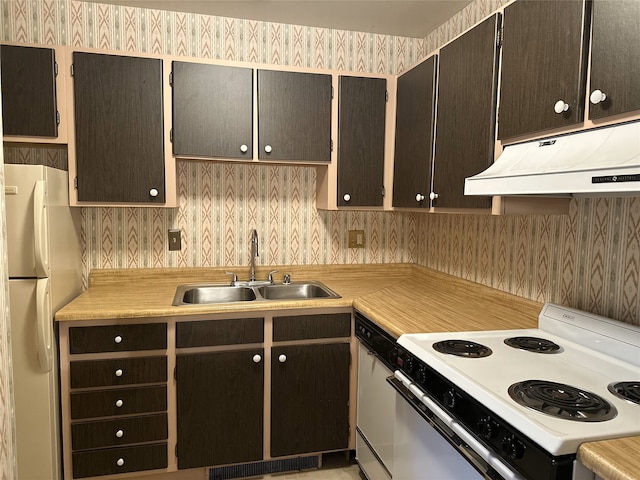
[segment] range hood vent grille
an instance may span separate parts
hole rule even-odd
[[[583,131],[540,140],[506,146],[501,156],[487,170],[465,180],[465,195],[489,195],[512,196],[535,195],[565,196],[640,195],[640,122],[633,122]]]

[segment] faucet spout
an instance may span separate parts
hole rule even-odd
[[[258,235],[256,229],[252,229],[251,233],[250,250],[250,277],[249,281],[252,282],[256,281],[255,270],[255,258],[259,256],[258,245],[259,247],[258,239]]]

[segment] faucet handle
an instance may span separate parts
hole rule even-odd
[[[285,274],[283,278],[283,284],[287,285],[291,283],[291,278],[290,274]]]
[[[237,275],[233,272],[226,271],[228,272],[224,272],[228,275],[232,275],[231,286],[234,286],[236,283],[238,279]]]
[[[274,271],[270,271],[268,275],[268,281],[272,284],[274,283],[273,278],[273,274],[278,272],[278,270],[272,270]]]

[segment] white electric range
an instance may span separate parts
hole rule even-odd
[[[640,327],[553,304],[546,304],[540,312],[538,329],[407,334],[399,337],[398,369],[395,376],[411,393],[410,397],[446,426],[443,430],[454,432],[449,442],[474,451],[474,467],[486,478],[522,478],[536,480],[555,480],[576,478],[574,466],[577,449],[582,442],[627,436],[640,435]]]

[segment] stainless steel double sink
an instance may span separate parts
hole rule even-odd
[[[172,305],[176,306],[205,304],[235,303],[240,302],[298,300],[332,298],[341,298],[339,295],[320,282],[314,281],[292,282],[288,284],[273,284],[254,286],[219,284],[191,284],[181,285],[177,288]]]

